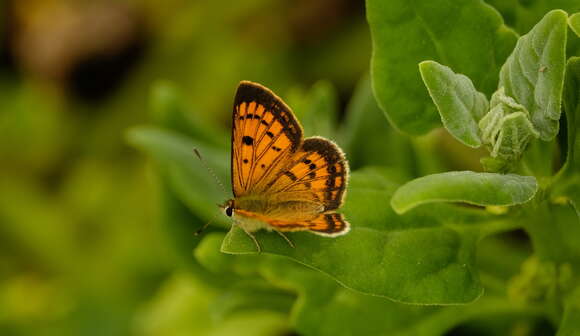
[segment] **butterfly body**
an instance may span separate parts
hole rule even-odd
[[[231,216],[236,224],[249,234],[261,229],[272,230],[279,232],[306,231],[328,236],[335,236],[348,233],[349,225],[341,214],[335,212],[342,204],[348,179],[348,165],[343,153],[335,143],[321,137],[303,138],[303,129],[288,106],[270,90],[256,83],[242,81],[238,88],[234,104],[232,131],[231,174],[234,198],[223,205],[226,215]]]

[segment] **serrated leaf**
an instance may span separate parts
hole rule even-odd
[[[492,157],[500,157],[506,160],[515,161],[519,159],[525,150],[530,140],[539,136],[530,121],[527,114],[523,112],[516,112],[504,117],[501,124],[499,134],[491,152]]]
[[[503,121],[496,145],[492,152],[492,156],[499,156],[516,160],[522,155],[528,143],[531,139],[539,136],[530,121],[527,114],[523,112],[517,112],[506,116]]]
[[[512,98],[505,95],[505,89],[502,87],[495,92],[492,96],[490,106],[490,110],[479,122],[479,126],[481,133],[482,141],[492,149],[494,148],[498,137],[502,129],[502,125],[505,118],[509,114],[522,112],[529,116],[529,114],[524,106],[518,103]]]
[[[430,95],[438,109],[442,122],[446,129],[459,141],[468,146],[476,148],[481,145],[481,140],[479,136],[479,131],[478,122],[488,110],[489,105],[487,99],[483,93],[477,91],[469,78],[464,75],[454,73],[450,68],[433,61],[424,61],[419,64],[419,68],[424,82],[428,89]]]
[[[561,10],[554,10],[545,15],[543,19],[528,33],[520,38],[514,50],[500,71],[500,80],[499,87],[504,87],[507,95],[514,98],[518,103],[524,105],[531,115],[532,123],[539,132],[542,140],[548,141],[554,138],[558,132],[561,104],[561,99],[564,76],[567,22],[567,14]]]
[[[495,90],[499,67],[508,56],[516,41],[516,34],[503,25],[501,16],[492,8],[481,1],[474,0],[458,1],[447,1],[443,0],[410,2],[402,0],[385,1],[381,0],[367,0],[367,20],[370,26],[373,45],[373,53],[371,63],[371,71],[374,93],[381,108],[395,127],[410,134],[422,134],[440,125],[438,115],[423,85],[416,64],[426,59],[431,59],[449,66],[472,79],[477,89],[489,95]]]
[[[524,203],[532,199],[537,191],[538,186],[534,176],[523,176],[511,174],[507,175],[491,173],[479,173],[468,171],[461,172],[449,172],[425,176],[411,181],[400,187],[393,196],[391,204],[397,213],[403,213],[421,204],[437,202],[459,202],[483,206],[497,205],[506,206]]]
[[[367,169],[353,173],[348,192],[348,199],[342,210],[352,226],[351,232],[341,237],[327,238],[304,232],[287,234],[297,247],[292,248],[278,235],[262,231],[254,233],[262,248],[263,253],[285,256],[328,274],[346,287],[365,293],[410,303],[437,304],[468,303],[476,299],[482,292],[474,265],[475,244],[484,232],[485,223],[496,218],[484,211],[455,207],[444,204],[429,206],[404,216],[397,216],[388,204],[396,187],[381,170]],[[236,254],[257,253],[256,247],[251,239],[235,225],[223,241],[222,252]],[[463,227],[459,231],[454,227]]]

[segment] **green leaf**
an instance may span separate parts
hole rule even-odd
[[[483,141],[490,152],[491,157],[482,159],[482,163],[487,172],[509,172],[519,161],[531,140],[539,137],[539,133],[535,129],[530,120],[530,115],[524,106],[518,103],[512,98],[506,95],[503,87],[494,93],[492,97],[490,106],[491,110],[480,120],[479,125]]]
[[[577,1],[571,0],[527,0],[523,1],[519,0],[487,0],[486,2],[498,10],[505,19],[507,25],[515,29],[517,33],[524,34],[533,28],[533,26],[539,22],[546,13],[554,9],[561,9],[569,13],[574,13],[580,11],[580,5]]]
[[[273,287],[269,284],[258,278],[252,278],[233,283],[231,287],[223,291],[214,303],[210,307],[213,317],[218,321],[239,312],[248,311],[272,311],[282,313],[288,313],[296,298],[293,294]]]
[[[487,223],[497,218],[483,211],[440,204],[426,207],[403,216],[396,215],[388,204],[396,187],[382,170],[367,169],[353,173],[343,211],[353,228],[348,234],[337,238],[327,238],[304,232],[287,234],[297,247],[292,248],[277,234],[261,231],[254,233],[264,253],[286,256],[329,275],[345,286],[361,292],[408,303],[435,304],[469,303],[479,297],[482,292],[474,265],[475,245],[481,235],[485,234]],[[252,240],[235,225],[223,241],[222,252],[238,254],[257,253],[256,248]]]
[[[566,164],[563,169],[570,172],[580,172],[580,165],[576,162],[576,158],[580,157],[580,142],[578,139],[578,130],[580,127],[580,57],[572,57],[567,61],[566,82],[564,96],[564,109],[566,114],[568,127],[568,140]]]
[[[288,313],[296,297],[291,293],[272,286],[256,274],[263,264],[254,256],[235,256],[223,254],[219,250],[226,233],[216,232],[206,235],[194,251],[194,256],[201,264],[226,283],[220,294],[209,307],[214,320],[221,321],[238,312],[252,310],[265,310]],[[220,284],[220,281],[213,280],[211,285]]]
[[[329,81],[317,81],[308,92],[303,92],[297,89],[292,90],[288,96],[287,102],[298,118],[304,129],[304,133],[305,137],[314,136],[322,136],[330,139],[334,138],[338,114],[338,95],[334,86]]]
[[[567,299],[565,306],[562,321],[558,330],[557,336],[577,336],[580,329],[580,288],[579,286],[571,296]]]
[[[578,243],[580,240],[580,227],[577,215],[573,207],[568,204],[560,204],[548,202],[540,202],[532,206],[522,208],[523,212],[522,221],[524,228],[528,234],[532,243],[535,253],[543,260],[561,262],[559,263],[573,262],[580,267],[580,246]]]
[[[213,145],[224,147],[229,138],[222,130],[217,128],[212,125],[200,114],[195,115],[195,120],[193,119],[194,114],[185,106],[185,100],[180,91],[173,83],[166,81],[158,81],[152,86],[150,100],[152,118],[156,125],[183,133],[197,139]]]
[[[523,176],[511,174],[507,175],[491,173],[479,173],[469,171],[449,172],[425,176],[411,181],[400,187],[393,196],[391,204],[396,213],[403,213],[421,204],[437,202],[460,202],[483,206],[495,205],[500,206],[506,206],[524,203],[532,199],[538,188],[535,178],[531,176]]]
[[[217,289],[212,287],[213,283],[201,281],[193,275],[183,271],[179,271],[169,276],[162,284],[159,289],[149,300],[142,305],[137,313],[133,326],[137,335],[164,335],[196,333],[206,335],[214,328],[207,307],[215,298],[217,294]]]
[[[504,94],[506,90],[502,87],[495,92],[492,96],[490,107],[492,109],[480,120],[479,125],[481,132],[483,142],[494,148],[498,137],[502,129],[502,125],[506,116],[517,113],[523,113],[529,116],[529,113],[523,105],[519,104],[512,98]]]
[[[381,108],[395,127],[410,134],[422,134],[440,125],[439,118],[423,85],[416,64],[426,59],[431,59],[449,66],[472,79],[477,89],[489,95],[495,90],[499,67],[508,56],[516,41],[516,35],[503,24],[501,16],[492,8],[481,1],[474,0],[458,1],[437,0],[433,1],[416,1],[412,2],[401,0],[386,1],[380,0],[367,0],[367,19],[370,26],[373,45],[373,53],[371,63],[371,72],[375,96]]]
[[[283,335],[291,334],[286,315],[270,311],[264,310],[260,311],[241,312],[232,316],[215,327],[213,331],[206,333],[202,333],[202,335],[213,336],[229,336],[233,335],[240,336],[260,336]],[[189,334],[189,331],[183,334]]]
[[[169,186],[167,177],[161,176],[159,184],[160,222],[164,223],[161,228],[171,239],[171,248],[179,253],[180,257],[193,269],[198,270],[203,267],[196,260],[191,258],[191,252],[200,242],[202,236],[195,236],[192,234],[206,222],[193,212],[186,206],[176,194]]]
[[[193,153],[193,149],[197,148],[202,155],[207,165],[211,168],[221,181],[226,181],[225,174],[228,169],[229,159],[224,151],[215,149],[200,142],[196,142],[185,136],[175,132],[149,126],[140,126],[132,129],[128,132],[127,136],[130,143],[148,153],[159,165],[168,180],[169,186],[177,195],[194,213],[198,214],[207,221],[215,217],[217,223],[224,227],[229,226],[224,216],[214,217],[219,210],[216,205],[222,202],[228,197],[213,178],[212,175]]]
[[[566,74],[564,98],[564,109],[566,114],[568,129],[568,139],[566,161],[559,173],[557,174],[554,185],[553,197],[565,197],[574,207],[580,220],[580,166],[576,160],[580,155],[580,142],[578,139],[578,130],[580,126],[580,87],[580,57],[573,57],[568,60]]]
[[[574,184],[571,184],[566,193],[567,199],[574,209],[577,215],[579,222],[580,220],[580,180],[576,179]]]
[[[392,166],[401,174],[401,181],[409,180],[415,172],[416,166],[414,152],[410,140],[406,137],[400,136],[389,124],[377,104],[372,92],[370,79],[367,73],[359,82],[348,104],[344,123],[341,130],[342,140],[339,144],[345,152],[352,170],[369,165],[378,166]]]
[[[138,335],[206,335],[211,336],[224,335],[257,336],[284,335],[290,332],[288,323],[287,314],[274,311],[267,311],[268,306],[261,310],[255,309],[247,311],[235,311],[239,306],[241,296],[232,297],[232,302],[225,302],[226,307],[212,311],[208,308],[220,303],[224,303],[225,296],[230,292],[221,288],[216,288],[212,282],[197,278],[191,274],[181,272],[173,275],[165,282],[151,300],[138,310],[132,326]],[[215,318],[221,318],[217,322]]]
[[[484,94],[477,91],[469,78],[461,74],[454,73],[450,68],[433,61],[424,61],[419,64],[419,68],[424,82],[428,89],[430,95],[438,109],[443,124],[448,131],[459,141],[468,146],[476,148],[481,145],[481,140],[479,136],[479,131],[478,122],[488,110],[488,101]]]
[[[217,232],[205,234],[203,239],[195,249],[194,254],[195,258],[199,261],[199,263],[209,270],[215,273],[224,272],[228,271],[231,264],[231,257],[220,253],[216,253],[226,233]]]
[[[510,280],[507,290],[509,298],[514,302],[537,304],[552,302],[561,302],[562,298],[570,294],[576,284],[573,273],[572,265],[566,262],[558,263],[540,259],[537,255],[533,255],[522,263],[520,272]]]
[[[411,305],[394,302],[383,298],[358,293],[343,287],[320,273],[307,269],[301,265],[285,263],[277,258],[267,262],[262,273],[272,284],[300,293],[290,317],[294,327],[301,335],[333,336],[362,335],[391,335],[395,336],[428,335],[443,335],[459,325],[475,318],[494,317],[498,314],[507,315],[518,322],[522,318],[538,316],[541,312],[520,304],[515,304],[507,300],[487,294],[475,304],[464,306],[452,306],[444,307]]]
[[[580,36],[580,13],[576,13],[572,15],[571,15],[568,20],[568,23],[570,27],[575,33],[579,38]]]
[[[511,27],[518,33],[523,35],[528,32],[543,18],[545,14],[552,10],[557,9],[563,10],[569,13],[576,13],[580,12],[580,2],[573,0],[527,0],[523,1],[519,0],[486,0],[487,3],[497,8],[505,19],[507,25]],[[573,34],[568,34],[567,45],[567,55],[575,55],[580,56],[580,40]]]
[[[561,10],[554,10],[545,15],[543,19],[527,34],[520,38],[514,50],[500,71],[500,80],[499,87],[504,87],[507,95],[514,98],[518,103],[523,105],[530,112],[533,125],[539,132],[542,139],[548,141],[554,138],[558,132],[561,104],[561,100],[564,76],[567,22],[567,14]]]

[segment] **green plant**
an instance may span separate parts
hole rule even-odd
[[[175,86],[160,82],[153,88],[153,126],[136,127],[129,132],[129,141],[156,159],[169,220],[185,254],[194,249],[197,272],[210,279],[218,290],[234,298],[214,316],[221,318],[239,310],[263,310],[292,315],[289,327],[308,335],[366,334],[435,335],[494,316],[520,321],[533,330],[545,319],[562,335],[572,335],[580,329],[580,171],[577,162],[580,146],[576,139],[580,109],[580,61],[578,36],[567,36],[569,27],[578,35],[579,17],[556,9],[544,15],[531,30],[522,36],[505,25],[499,12],[481,1],[367,1],[367,16],[373,41],[371,76],[362,78],[347,109],[345,121],[339,125],[335,88],[327,82],[316,83],[308,93],[293,91],[288,100],[306,130],[338,141],[346,151],[353,169],[344,210],[353,230],[343,237],[328,239],[305,233],[290,234],[295,250],[274,234],[256,233],[265,255],[245,256],[256,252],[254,243],[238,227],[231,227],[224,217],[217,217],[210,234],[198,238],[182,236],[214,217],[216,203],[228,198],[211,182],[206,170],[191,153],[196,147],[224,182],[229,168],[228,132],[201,120],[193,121]],[[489,155],[480,159],[484,172],[463,171],[446,172],[440,155],[434,150],[441,133],[420,136],[441,125],[459,142],[471,148],[486,148]],[[523,229],[532,240],[532,254],[497,236],[502,233]],[[498,319],[484,327],[496,333],[510,324]],[[383,113],[394,128],[413,136],[407,138],[388,126]],[[579,11],[578,5],[570,4],[569,12]],[[506,12],[517,9],[504,4]],[[560,121],[562,108],[565,113],[565,122]]]

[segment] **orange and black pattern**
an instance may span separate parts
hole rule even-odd
[[[298,195],[311,201],[323,204],[325,211],[334,210],[340,207],[346,187],[348,168],[346,161],[342,153],[335,144],[323,138],[313,137],[305,140],[300,149],[293,157],[292,163],[277,175],[266,187],[267,192],[272,192],[286,194],[288,199],[293,199],[292,194]]]
[[[332,212],[341,206],[348,179],[348,165],[341,150],[332,142],[320,137],[312,137],[304,140],[302,128],[290,109],[273,93],[261,85],[249,82],[241,82],[235,98],[233,116],[231,161],[232,167],[231,175],[234,196],[240,206],[235,209],[238,215],[263,221],[280,231],[294,231],[309,230],[319,234],[334,235],[342,234],[348,232],[348,224],[341,215]]]
[[[245,217],[257,219],[266,222],[272,226],[277,230],[285,232],[303,231],[308,230],[320,235],[329,236],[338,236],[348,233],[349,227],[342,214],[336,213],[323,213],[310,220],[292,221],[268,218],[270,217],[264,215],[240,209],[236,213]]]
[[[309,230],[315,233],[322,235],[335,236],[335,235],[344,234],[348,232],[348,224],[344,219],[342,214],[334,213],[330,213],[326,214],[322,214],[318,217],[313,220],[307,222]]]
[[[235,98],[234,107],[232,133],[232,181],[234,196],[237,197],[254,192],[260,192],[266,177],[282,169],[287,160],[300,146],[302,139],[302,129],[290,110],[282,101],[266,88],[250,82],[242,82],[239,87]]]

